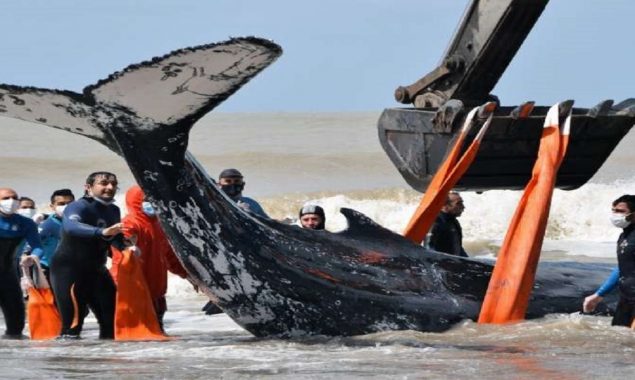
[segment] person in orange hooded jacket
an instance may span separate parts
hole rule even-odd
[[[135,185],[126,192],[126,204],[128,213],[122,220],[125,230],[125,237],[135,243],[140,253],[141,266],[153,303],[161,329],[163,330],[163,317],[167,309],[165,295],[167,291],[167,272],[169,271],[183,278],[187,278],[187,273],[178,260],[167,239],[149,202],[145,201],[145,197],[141,188]],[[113,254],[113,263],[112,268],[117,268],[121,258],[121,254]],[[116,270],[112,274],[116,280],[117,275]]]

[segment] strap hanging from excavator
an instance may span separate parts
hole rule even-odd
[[[507,323],[524,319],[535,277],[536,270],[546,228],[557,173],[566,153],[569,141],[572,100],[552,106],[546,115],[538,153],[532,172],[532,176],[525,189],[511,221],[497,259],[481,309],[478,323]],[[568,114],[562,126],[560,126],[560,113]]]
[[[481,141],[491,122],[496,106],[496,102],[488,102],[482,106],[473,108],[467,115],[463,126],[457,137],[455,142],[447,157],[433,178],[424,195],[418,207],[411,218],[404,232],[404,236],[418,244],[422,242],[445,203],[448,193],[460,179],[470,166],[477,154]],[[459,155],[468,134],[477,116],[487,118],[470,145],[459,159]]]

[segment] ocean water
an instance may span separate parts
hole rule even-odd
[[[557,315],[507,326],[480,326],[468,320],[445,333],[436,334],[411,331],[389,332],[346,338],[316,338],[294,341],[255,339],[224,315],[204,316],[199,310],[207,299],[194,291],[186,281],[170,277],[166,329],[175,338],[168,342],[103,342],[96,340],[96,322],[89,318],[83,340],[76,342],[0,341],[0,378],[291,378],[435,378],[456,377],[489,378],[621,378],[633,373],[632,355],[635,348],[635,334],[628,329],[611,327],[609,317]],[[316,202],[326,209],[328,230],[337,231],[346,228],[346,221],[339,213],[339,207],[356,208],[387,228],[400,232],[404,227],[422,195],[409,189],[378,144],[376,125],[379,113],[349,113],[211,114],[195,125],[190,140],[190,149],[213,177],[225,167],[238,167],[246,177],[245,194],[258,199],[269,214],[276,219],[293,218],[305,202]],[[124,192],[134,179],[123,160],[94,141],[62,131],[0,117],[0,186],[7,186],[35,199],[42,212],[47,210],[48,196],[54,189],[68,187],[80,195],[86,174],[100,169],[118,173],[121,191],[117,199],[121,206]],[[611,203],[618,195],[635,192],[634,139],[632,132],[624,139],[594,178],[578,190],[555,192],[541,260],[615,263],[615,241],[620,232],[607,222]],[[461,218],[466,250],[473,256],[494,258],[521,193],[517,191],[489,191],[481,194],[463,192],[467,209]]]

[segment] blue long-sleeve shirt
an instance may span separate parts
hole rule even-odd
[[[62,221],[58,216],[54,214],[45,220],[39,227],[39,234],[42,245],[42,255],[37,255],[41,264],[48,267],[50,266],[50,262],[61,239]]]
[[[618,283],[620,271],[619,273],[619,267],[615,267],[609,276],[596,292],[599,296],[603,297],[614,290]]]
[[[253,213],[254,214],[261,216],[265,218],[270,219],[270,218],[263,209],[258,202],[251,198],[242,196],[237,200],[237,203],[242,203],[240,202],[247,204],[249,208],[249,211]]]
[[[0,269],[5,269],[13,267],[15,251],[23,239],[30,245],[32,254],[41,255],[42,247],[37,230],[37,226],[33,220],[17,214],[10,215],[0,215],[0,240],[7,242],[15,242],[15,244],[0,244]]]

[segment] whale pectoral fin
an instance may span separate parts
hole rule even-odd
[[[185,120],[188,127],[231,95],[280,56],[282,51],[278,45],[266,40],[251,37],[232,39],[223,43],[205,45],[178,50],[162,57],[128,67],[122,71],[113,74],[108,78],[84,89],[85,96],[94,98],[95,102],[122,108],[154,125],[165,124],[172,125]]]
[[[115,150],[114,143],[107,140],[103,132],[96,127],[95,118],[92,107],[84,102],[82,95],[68,91],[62,91],[6,85],[0,85],[0,116],[4,116],[41,124],[86,136],[105,144]]]

